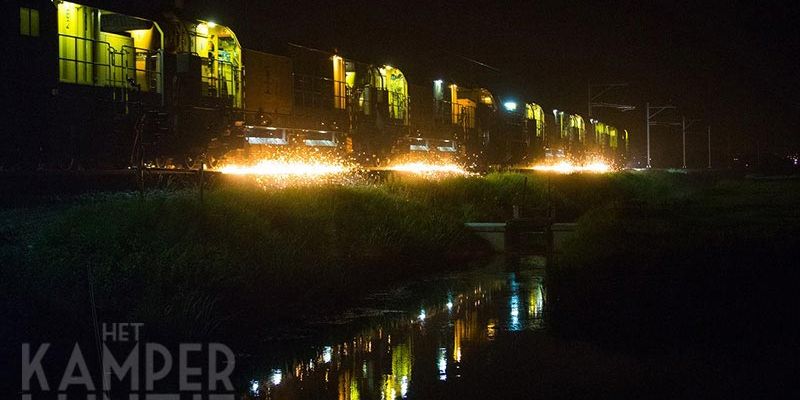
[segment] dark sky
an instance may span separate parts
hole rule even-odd
[[[678,105],[679,110],[663,117],[677,121],[681,113],[692,119],[703,119],[689,129],[690,164],[705,164],[705,125],[712,125],[714,150],[720,158],[730,152],[753,152],[757,145],[763,150],[786,152],[799,150],[797,117],[800,112],[800,69],[796,60],[800,51],[800,2],[680,1],[606,1],[590,2],[564,1],[422,1],[254,1],[185,0],[184,13],[233,27],[244,47],[268,49],[287,41],[327,50],[337,48],[345,55],[359,59],[389,63],[419,77],[447,76],[442,59],[465,57],[478,60],[502,71],[494,74],[506,84],[498,87],[496,95],[534,100],[549,110],[558,108],[586,115],[587,82],[628,82],[630,87],[612,93],[602,100],[635,104],[639,110],[623,114],[612,110],[597,110],[598,118],[628,129],[633,136],[633,151],[644,152],[644,102]],[[658,126],[653,130],[654,164],[677,165],[680,152],[680,131]]]

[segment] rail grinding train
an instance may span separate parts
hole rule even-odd
[[[628,154],[628,133],[607,124],[561,111],[546,112],[539,104],[498,98],[489,88],[472,86],[441,78],[429,82],[406,76],[399,67],[350,59],[344,55],[291,44],[279,55],[243,47],[232,28],[209,21],[191,20],[167,13],[147,18],[85,4],[55,0],[3,1],[4,33],[14,49],[3,64],[5,109],[3,145],[0,155],[1,168],[118,168],[144,163],[157,166],[177,165],[196,169],[201,161],[213,165],[226,158],[255,159],[278,148],[309,148],[346,155],[369,167],[400,157],[415,156],[456,159],[479,169],[594,154],[620,162]]]

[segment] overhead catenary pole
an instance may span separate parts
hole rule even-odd
[[[650,140],[650,110],[649,101],[646,104],[646,148],[647,146],[646,155],[646,166],[648,169],[651,168]]]
[[[662,122],[652,121],[652,117],[653,118],[662,112],[669,109],[675,109],[675,106],[670,105],[660,106],[655,106],[651,107],[649,102],[646,103],[646,119],[647,153],[647,168],[651,168],[651,162],[650,139],[650,129],[651,125],[677,125],[677,123],[667,122]],[[656,110],[653,114],[650,113],[651,108]]]

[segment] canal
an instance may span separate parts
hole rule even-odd
[[[492,355],[491,349],[512,337],[510,333],[522,331],[535,332],[545,329],[543,315],[546,302],[546,290],[543,285],[545,269],[532,267],[513,272],[505,269],[500,261],[478,269],[414,282],[367,296],[358,305],[338,314],[315,319],[285,332],[272,332],[267,354],[246,356],[237,360],[240,392],[245,399],[378,399],[429,398],[440,393],[452,394],[484,366]]]

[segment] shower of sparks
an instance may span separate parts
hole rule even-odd
[[[409,162],[391,165],[385,168],[386,170],[412,174],[431,179],[436,179],[454,176],[462,176],[471,174],[462,166],[454,163],[440,163],[418,162]]]
[[[279,160],[262,160],[253,165],[228,165],[219,169],[223,174],[241,175],[270,176],[288,176],[311,177],[320,177],[344,173],[351,170],[343,164],[335,164],[319,161],[301,161]]]
[[[262,159],[254,163],[232,163],[221,166],[218,170],[224,174],[251,177],[263,187],[281,187],[322,184],[330,183],[335,184],[346,184],[353,183],[360,176],[358,166],[351,162],[341,159],[312,154],[307,156],[285,156]]]
[[[579,173],[603,173],[612,172],[614,169],[611,164],[604,161],[597,160],[586,163],[576,163],[564,160],[557,163],[545,164],[538,164],[529,168],[537,171],[546,172],[566,174]]]

